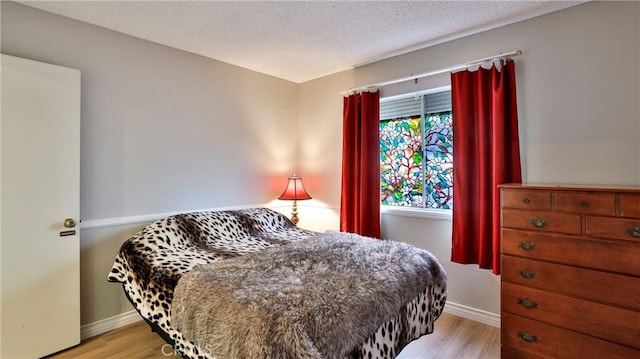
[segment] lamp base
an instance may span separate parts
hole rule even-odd
[[[296,226],[299,220],[299,219],[297,215],[298,214],[297,209],[297,201],[295,200],[293,200],[293,206],[292,211],[291,222]]]

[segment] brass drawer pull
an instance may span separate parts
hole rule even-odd
[[[527,342],[532,343],[537,343],[538,341],[538,337],[527,332],[518,331],[517,333],[516,333],[518,337]]]
[[[519,273],[523,278],[529,279],[533,279],[535,276],[535,272],[532,271],[527,269],[522,269],[524,270],[520,270]]]
[[[527,198],[525,198],[521,201],[525,204],[529,204],[530,202],[531,201]]]
[[[640,227],[630,227],[625,229],[625,234],[626,232],[629,236],[637,238],[640,238]]]
[[[527,251],[533,251],[536,247],[535,243],[527,241],[523,242],[520,242],[518,246],[524,250]]]
[[[579,205],[581,208],[585,208],[589,207],[589,202],[583,201],[582,200],[579,204]]]
[[[535,219],[531,219],[530,224],[538,228],[543,228],[548,226],[548,222],[546,220],[539,218],[533,218]]]
[[[537,309],[537,302],[531,300],[527,298],[517,298],[517,304],[522,305],[524,308],[529,309]]]

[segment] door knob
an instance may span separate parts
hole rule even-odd
[[[68,218],[64,220],[64,227],[67,228],[73,228],[77,225],[76,224],[75,220],[71,218]]]

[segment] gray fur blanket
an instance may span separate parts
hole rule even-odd
[[[298,242],[200,266],[182,277],[175,288],[171,318],[172,326],[180,331],[186,339],[194,342],[201,349],[218,358],[251,358],[292,359],[345,358],[382,324],[398,315],[402,307],[426,288],[435,284],[445,286],[445,273],[435,257],[426,251],[401,242],[376,240],[356,235],[330,231]]]

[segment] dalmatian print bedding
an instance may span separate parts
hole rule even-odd
[[[206,348],[199,348],[193,343],[183,338],[181,333],[171,327],[171,305],[174,289],[182,275],[200,265],[306,239],[319,233],[297,228],[284,214],[265,208],[252,208],[234,211],[208,211],[187,213],[171,216],[154,222],[123,243],[108,276],[108,281],[122,283],[125,294],[136,310],[164,340],[170,344],[176,352],[185,358],[198,359],[219,359]],[[426,289],[416,298],[405,306],[398,315],[382,325],[358,348],[351,353],[353,358],[393,358],[411,341],[433,331],[434,322],[442,312],[446,299],[446,287],[433,287]]]

